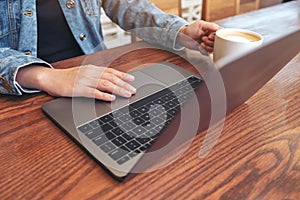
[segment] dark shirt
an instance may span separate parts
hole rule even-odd
[[[37,12],[38,34],[38,57],[50,63],[81,55],[84,55],[81,49],[75,40],[67,23],[64,17],[63,13],[57,0],[37,0]]]

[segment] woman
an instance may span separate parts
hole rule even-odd
[[[115,100],[115,94],[125,97],[129,97],[137,91],[129,83],[135,79],[131,75],[113,69],[90,65],[73,67],[68,69],[53,69],[49,63],[85,54],[89,54],[106,48],[103,42],[100,19],[100,12],[101,6],[112,20],[125,30],[135,29],[135,33],[145,41],[172,49],[179,47],[198,48],[202,47],[211,52],[213,48],[214,37],[212,33],[221,27],[213,23],[198,21],[191,24],[176,16],[164,13],[151,3],[145,0],[68,0],[64,1],[48,0],[27,1],[13,0],[13,1],[0,1],[1,14],[0,35],[0,92],[4,94],[11,94],[18,95],[35,92],[42,90],[54,96],[84,96],[109,101]],[[184,40],[179,32],[199,42],[199,46],[194,46]],[[151,32],[145,31],[144,27],[153,27]]]

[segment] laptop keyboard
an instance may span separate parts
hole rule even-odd
[[[165,127],[169,124],[176,114],[180,110],[180,106],[190,97],[201,82],[201,79],[194,76],[192,76],[167,88],[161,90],[153,94],[119,109],[98,118],[77,128],[88,138],[103,151],[109,155],[116,162],[121,165],[137,155],[146,151],[162,132]]]

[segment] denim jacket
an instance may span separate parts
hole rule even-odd
[[[75,39],[85,54],[89,54],[106,48],[103,41],[100,19],[100,8],[102,7],[109,18],[125,30],[129,30],[136,29],[135,33],[147,42],[162,45],[168,48],[173,48],[178,29],[188,23],[177,16],[165,14],[151,3],[146,0],[59,0],[59,2],[68,24]],[[39,64],[51,67],[49,63],[37,58],[37,28],[36,5],[35,1],[12,0],[8,1],[0,1],[0,93],[7,94],[21,95],[24,92],[36,92],[37,90],[22,88],[16,81],[16,74],[20,68],[33,64]],[[157,27],[150,30],[138,29],[143,27]]]

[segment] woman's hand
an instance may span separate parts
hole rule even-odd
[[[65,69],[53,69],[40,66],[29,66],[20,69],[17,75],[17,81],[22,87],[31,88],[42,90],[53,96],[76,97],[85,97],[94,98],[107,101],[114,101],[116,98],[115,94],[125,97],[131,97],[137,90],[128,83],[135,79],[132,75],[110,68],[101,67],[92,65],[86,65],[84,66],[76,67]]]
[[[182,45],[188,48],[196,50],[201,50],[203,47],[206,51],[211,52],[213,51],[214,43],[215,33],[217,30],[222,28],[222,27],[214,23],[208,22],[201,20],[194,22],[187,26],[182,27],[180,30],[178,40]]]

